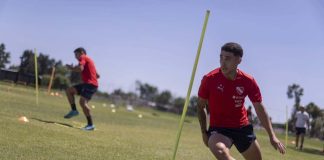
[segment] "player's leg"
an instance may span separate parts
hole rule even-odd
[[[295,128],[296,132],[296,140],[295,138],[296,145],[296,149],[298,149],[299,139],[299,137],[300,133],[299,128]]]
[[[94,86],[89,84],[85,84],[84,87],[84,88],[80,94],[81,95],[80,100],[79,102],[87,119],[87,126],[84,127],[84,130],[93,130],[95,128],[93,124],[92,118],[89,105],[88,104],[88,103],[92,97],[95,92],[97,91],[97,87]]]
[[[301,140],[299,149],[302,150],[303,149],[304,137],[306,132],[306,128],[302,128],[301,131],[301,135],[300,133]]]
[[[76,88],[72,87],[70,87],[66,89],[66,93],[68,100],[70,104],[75,104],[75,99],[74,95],[78,93],[77,92]]]
[[[241,153],[246,160],[261,160],[262,158],[259,144],[258,144],[257,140],[254,140],[254,142],[252,142],[248,149],[245,151]]]
[[[240,128],[229,130],[231,134],[231,138],[233,139],[233,143],[237,149],[243,156],[246,160],[261,160],[261,153],[260,148],[253,130],[253,126],[252,125],[248,125]]]
[[[299,149],[302,150],[303,148],[304,138],[304,134],[299,135],[301,136],[301,140]]]
[[[71,107],[71,111],[63,117],[66,118],[70,118],[74,116],[78,115],[78,112],[76,108],[75,99],[75,95],[79,93],[78,90],[81,90],[81,85],[75,85],[77,86],[70,87],[66,89],[66,93],[69,103]]]
[[[230,155],[230,151],[229,151],[232,144],[232,140],[229,138],[221,134],[217,133],[213,133],[209,138],[208,143],[209,148],[214,155],[218,160],[234,160],[234,158]]]
[[[88,104],[88,99],[82,96],[81,95],[80,100],[79,102],[81,107],[82,107],[84,115],[85,115],[87,120],[87,125],[82,129],[87,130],[93,130],[95,128],[93,124],[92,118],[89,105]]]

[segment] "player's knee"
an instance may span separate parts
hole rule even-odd
[[[222,157],[226,156],[228,151],[227,152],[227,147],[222,143],[217,143],[215,144],[209,144],[209,145],[211,149],[217,157]]]
[[[225,145],[222,143],[217,143],[215,147],[219,155],[220,154],[226,154],[226,149],[227,149]]]

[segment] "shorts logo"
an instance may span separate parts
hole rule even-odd
[[[236,87],[236,90],[239,95],[242,95],[244,92],[244,87]]]

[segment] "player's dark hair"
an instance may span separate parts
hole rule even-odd
[[[76,49],[75,48],[74,53],[82,53],[86,54],[86,50],[82,47],[80,47]]]
[[[244,57],[243,56],[243,50],[241,46],[237,43],[231,42],[227,42],[229,43],[224,44],[221,49],[223,51],[230,52],[234,54],[234,56]]]

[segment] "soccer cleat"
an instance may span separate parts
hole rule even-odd
[[[95,127],[94,125],[88,125],[83,128],[81,129],[87,131],[92,131],[96,128]]]
[[[68,119],[78,115],[79,114],[77,110],[71,110],[69,113],[64,116],[64,118],[67,118]]]

